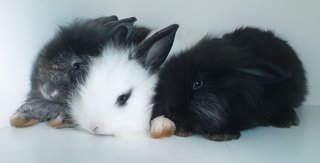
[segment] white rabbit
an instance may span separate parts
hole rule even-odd
[[[173,24],[163,29],[149,37],[136,46],[121,46],[114,44],[111,46],[109,42],[99,58],[95,58],[89,68],[87,77],[83,83],[79,84],[72,97],[69,103],[71,110],[71,115],[74,121],[80,128],[88,131],[91,133],[99,135],[112,135],[119,136],[141,134],[148,134],[150,116],[152,105],[151,101],[154,94],[154,88],[157,82],[157,71],[168,55],[174,41],[175,34],[178,28],[178,24]],[[129,35],[131,33],[125,32]]]

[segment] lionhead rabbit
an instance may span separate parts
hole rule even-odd
[[[62,26],[56,36],[46,44],[39,54],[35,61],[31,78],[31,89],[23,105],[19,107],[10,120],[11,124],[16,127],[25,127],[30,126],[42,121],[50,120],[50,125],[57,128],[64,127],[73,127],[74,125],[68,113],[69,111],[67,104],[70,92],[74,89],[76,84],[82,81],[86,75],[86,71],[90,62],[91,58],[98,57],[101,53],[102,48],[108,40],[113,40],[118,44],[126,44],[128,43],[137,44],[143,40],[151,30],[141,27],[134,27],[135,18],[129,18],[120,20],[115,16],[108,17],[101,17],[96,19],[84,20],[76,20],[71,24],[66,26]],[[126,31],[131,33],[130,38],[123,38],[124,33],[120,33],[115,30],[121,27],[131,29]]]
[[[105,46],[101,56],[95,59],[90,66],[88,70],[88,74],[84,82],[77,87],[69,103],[70,105],[72,118],[79,127],[91,133],[99,135],[113,135],[121,137],[131,135],[146,135],[148,131],[150,117],[150,113],[152,105],[151,100],[154,93],[154,87],[157,81],[157,71],[168,55],[174,40],[178,25],[174,24],[157,32],[136,46],[120,46],[109,44]]]
[[[175,134],[181,136],[188,136],[194,134],[200,134],[212,140],[218,141],[236,139],[240,137],[240,131],[260,125],[264,126],[271,125],[278,127],[289,127],[293,125],[297,125],[299,121],[294,109],[302,103],[307,92],[305,72],[301,62],[292,48],[283,40],[277,37],[270,31],[265,31],[255,28],[246,27],[238,29],[231,33],[226,34],[221,38],[205,37],[197,44],[191,48],[183,51],[179,54],[174,56],[168,60],[159,74],[159,81],[156,87],[156,94],[153,99],[154,104],[150,124],[151,126],[150,131],[152,137],[159,138]]]

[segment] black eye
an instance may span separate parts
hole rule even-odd
[[[127,100],[130,98],[130,93],[126,94],[124,94],[119,96],[117,99],[116,103],[121,106],[125,105]]]
[[[81,66],[81,63],[77,62],[73,64],[73,70],[79,70]]]
[[[201,80],[197,81],[196,80],[193,84],[192,89],[194,91],[200,89],[203,85],[203,81]]]

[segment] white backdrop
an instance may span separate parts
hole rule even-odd
[[[216,34],[220,34],[224,32],[230,31],[236,27],[249,25],[273,29],[279,35],[288,41],[298,53],[303,62],[308,73],[309,85],[310,92],[305,104],[320,105],[320,68],[319,64],[320,58],[320,48],[319,44],[320,40],[320,9],[320,1],[316,0],[240,0],[161,0],[157,1],[145,0],[71,0],[67,1],[63,0],[30,0],[26,1],[16,0],[5,1],[1,0],[0,11],[0,87],[0,98],[1,102],[0,115],[0,128],[9,125],[8,121],[9,117],[22,102],[29,88],[29,79],[32,62],[37,53],[47,40],[51,38],[56,30],[59,24],[67,23],[77,17],[95,17],[107,15],[116,15],[120,18],[132,16],[138,17],[138,23],[153,27],[163,27],[173,23],[179,23],[181,28],[185,28],[203,32],[210,31]]]

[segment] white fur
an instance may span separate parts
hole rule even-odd
[[[44,98],[50,100],[50,97],[47,93],[47,89],[46,85],[42,85],[42,87],[41,85],[39,89]]]
[[[48,90],[47,84],[45,84],[41,86],[40,87],[39,89],[41,93],[45,99],[50,100],[58,95],[59,91],[57,90],[55,90],[51,92]]]
[[[59,91],[58,90],[54,90],[51,94],[50,96],[52,97],[56,97],[58,95]]]
[[[94,61],[91,67],[90,67],[86,81],[78,87],[78,91],[74,95],[70,103],[71,113],[76,123],[83,129],[95,134],[112,135],[120,136],[131,134],[147,134],[149,123],[151,107],[152,107],[151,100],[154,93],[154,89],[157,79],[157,75],[151,75],[134,59],[129,60],[130,49],[125,50],[121,50],[110,47],[106,47],[103,51],[102,56]],[[125,106],[118,106],[116,103],[118,96],[127,93],[131,88],[132,92]]]

